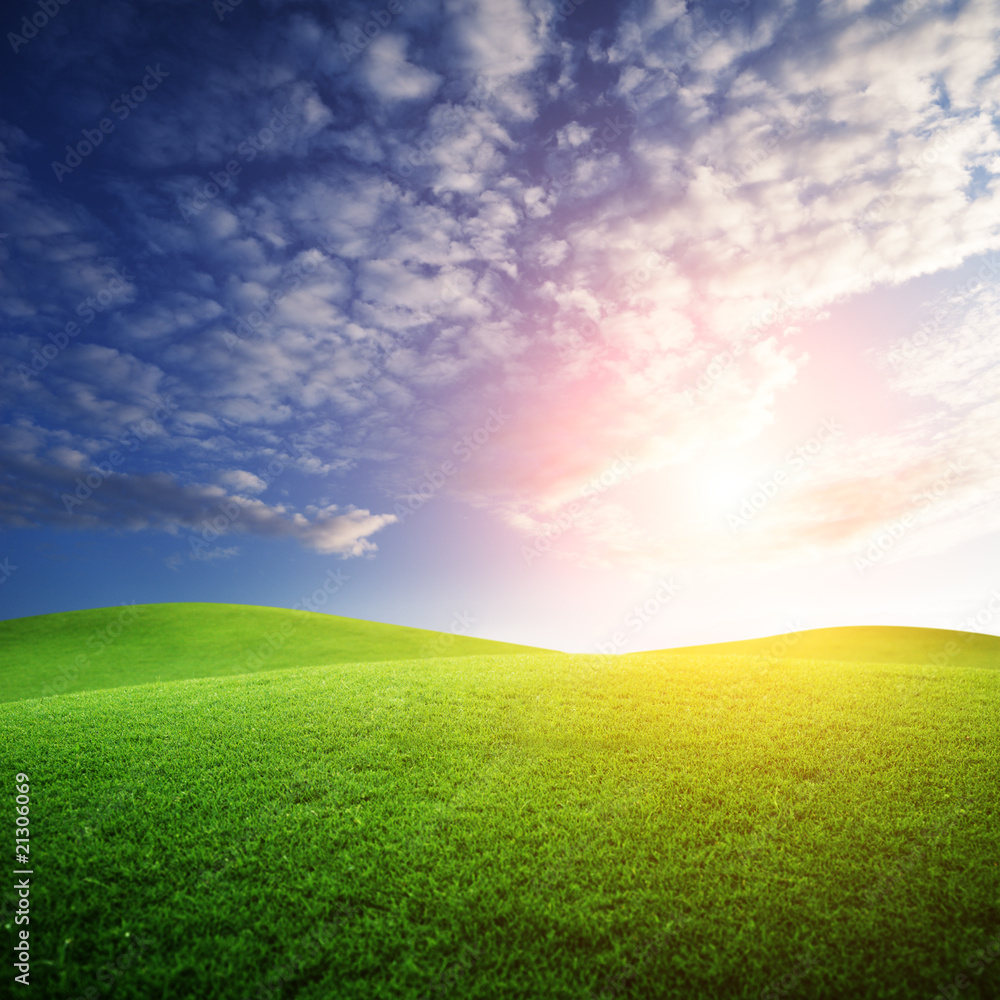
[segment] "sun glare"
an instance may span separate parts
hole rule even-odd
[[[745,474],[738,468],[732,466],[720,467],[716,466],[705,471],[700,477],[698,493],[703,501],[715,507],[728,507],[740,499],[745,490],[747,480]]]

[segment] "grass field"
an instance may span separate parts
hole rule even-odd
[[[18,770],[30,775],[32,830],[32,981],[51,998],[513,998],[869,998],[1000,997],[1000,877],[1000,641],[925,630],[899,630],[887,653],[863,631],[835,630],[837,659],[817,657],[809,632],[753,647],[608,656],[484,652],[452,657],[352,659],[227,675],[171,646],[193,678],[123,687],[132,668],[120,644],[108,648],[100,690],[0,703],[0,739],[9,782]],[[11,890],[4,891],[2,923],[11,926]],[[913,659],[892,662],[900,647]]]
[[[303,611],[239,605],[181,603],[158,605],[133,605],[0,621],[0,701],[146,683],[240,674],[260,670],[348,661],[355,662],[494,653],[541,652],[531,647]]]

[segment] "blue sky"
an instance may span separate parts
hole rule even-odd
[[[46,0],[7,8],[0,78],[0,618],[125,603],[195,600],[286,606],[576,650],[628,651],[841,624],[910,624],[1000,632],[999,293],[998,7],[989,1],[655,3],[409,0],[370,4],[206,0],[145,4]]]

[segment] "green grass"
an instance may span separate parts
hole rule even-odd
[[[965,666],[1000,667],[1000,640],[994,635],[941,629],[888,626],[857,626],[849,627],[815,629],[752,640],[685,647],[675,651],[686,655],[703,653],[715,655],[740,654],[858,662],[926,663],[938,665],[959,661]]]
[[[522,654],[333,663],[101,690],[0,704],[0,745],[9,780],[20,769],[32,779],[32,979],[46,998],[435,998],[882,998],[929,998],[965,973],[961,997],[1000,998],[1000,958],[976,971],[975,956],[1000,934],[1000,672],[961,661],[871,662],[670,651],[617,657]]]
[[[498,653],[540,652],[537,648],[310,612],[263,607],[220,604],[179,603],[96,609],[0,621],[0,702],[133,684],[235,674],[313,664]]]

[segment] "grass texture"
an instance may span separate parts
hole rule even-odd
[[[923,661],[792,658],[793,647],[780,638],[756,654],[671,651],[615,657],[541,653],[348,661],[113,688],[0,704],[0,751],[9,773],[28,772],[32,791],[32,978],[45,997],[87,1000],[409,998],[816,998],[1000,998],[1000,869],[1000,671],[955,657],[935,664],[939,637],[927,637]],[[11,889],[0,900],[0,922],[11,927]]]
[[[0,702],[144,683],[236,674],[316,664],[499,653],[540,652],[532,647],[310,612],[265,607],[201,603],[176,603],[155,605],[130,605],[0,621]]]

